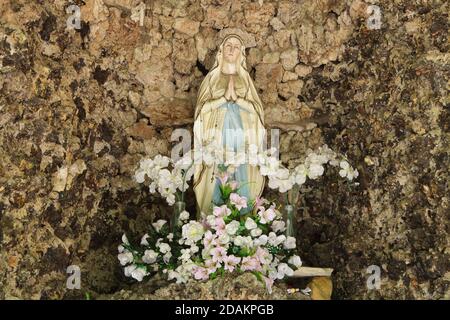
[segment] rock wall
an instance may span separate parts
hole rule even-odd
[[[0,12],[0,298],[52,299],[83,296],[86,292],[108,295],[133,286],[122,274],[116,259],[116,248],[122,233],[141,235],[154,217],[167,217],[171,212],[163,202],[135,184],[131,177],[137,163],[144,155],[169,154],[173,143],[170,138],[174,128],[191,128],[197,90],[203,78],[212,66],[220,34],[226,28],[238,28],[248,35],[247,63],[263,102],[268,126],[285,128],[286,119],[295,124],[281,134],[281,158],[287,163],[304,155],[306,149],[326,143],[333,149],[347,155],[360,172],[359,187],[349,187],[331,173],[303,195],[298,215],[298,241],[304,265],[334,267],[334,298],[406,298],[429,299],[449,297],[449,182],[450,148],[448,1],[404,0],[363,1],[359,0],[260,1],[240,0],[76,0],[1,0]],[[68,290],[66,268],[70,265],[81,266],[82,290]],[[366,270],[371,264],[381,267],[381,289],[368,291]],[[381,9],[381,29],[373,30],[367,27],[367,6],[376,3]],[[66,10],[71,3],[81,7],[81,23],[77,30],[66,25],[74,21]],[[191,193],[188,204],[192,210],[194,201]]]

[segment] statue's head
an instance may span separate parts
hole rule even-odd
[[[229,36],[224,40],[223,45],[223,57],[226,62],[231,63],[235,63],[237,62],[241,52],[242,48],[242,44],[241,40],[237,37],[235,36]]]

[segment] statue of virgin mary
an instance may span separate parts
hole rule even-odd
[[[248,151],[249,145],[255,145],[261,151],[265,135],[264,120],[264,112],[262,104],[246,66],[245,49],[244,41],[238,35],[229,35],[223,39],[219,48],[214,65],[203,81],[199,90],[194,119],[194,142],[196,146],[203,146],[206,142],[224,150],[231,150],[235,152]],[[197,202],[197,210],[206,214],[210,213],[212,206],[220,197],[219,181],[216,175],[218,166],[208,166],[203,163],[196,165],[194,176],[194,190]],[[263,190],[265,179],[259,172],[259,168],[244,162],[235,170],[231,178],[239,183],[239,192],[241,196],[245,196],[248,201],[260,196]]]

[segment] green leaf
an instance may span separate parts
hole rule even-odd
[[[252,273],[255,275],[258,280],[259,281],[264,282],[262,277],[262,273],[259,271],[253,271]]]

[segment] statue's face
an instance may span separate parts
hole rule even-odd
[[[241,44],[239,40],[237,38],[231,37],[225,41],[223,48],[223,57],[227,63],[236,63],[241,49]]]

